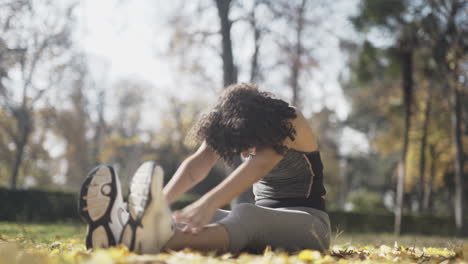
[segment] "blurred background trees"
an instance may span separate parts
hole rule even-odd
[[[11,152],[7,155],[7,164],[9,176],[9,185],[13,190],[17,187],[20,175],[25,174],[25,169],[39,165],[35,162],[28,164],[23,163],[36,159],[41,160],[48,157],[38,157],[41,146],[36,140],[43,140],[44,133],[34,138],[32,133],[41,129],[33,127],[40,112],[37,108],[40,101],[44,94],[57,87],[60,81],[63,70],[66,66],[67,54],[72,44],[70,40],[71,29],[73,22],[72,13],[75,5],[66,6],[45,2],[39,5],[29,1],[8,1],[3,3],[1,11],[2,19],[1,23],[2,35],[0,39],[1,47],[1,66],[0,85],[2,113],[5,120],[0,124],[5,136],[6,145],[5,152]],[[10,78],[9,73],[15,69],[15,78]]]
[[[146,45],[153,45],[154,57],[171,73],[165,75],[154,68],[154,79],[146,79],[131,72],[116,76],[107,60],[87,51],[82,40],[86,34],[81,25],[86,16],[84,8],[92,8],[92,1],[63,1],[24,0],[0,2],[0,183],[7,188],[35,188],[77,190],[89,170],[99,162],[115,165],[124,185],[140,163],[149,159],[157,159],[166,170],[166,181],[195,147],[184,141],[191,126],[215,101],[217,96],[227,84],[238,82],[252,82],[301,108],[318,135],[326,173],[327,207],[331,210],[395,213],[395,232],[399,234],[401,214],[436,214],[453,216],[459,232],[463,227],[463,216],[468,210],[468,165],[465,161],[468,138],[468,15],[467,0],[396,0],[326,1],[318,0],[270,1],[219,0],[173,1],[170,5],[149,1],[144,3],[147,9],[155,9],[156,19],[145,22],[159,29]],[[189,199],[198,196],[225,178],[224,165],[220,163],[190,194]],[[108,9],[125,10],[128,4],[111,0]],[[326,83],[332,78],[339,90],[330,90]],[[138,50],[126,49],[118,52],[128,53],[130,59]],[[337,99],[343,93],[349,107]],[[338,69],[334,76],[331,69]]]
[[[376,135],[376,143],[382,149],[387,148],[389,141],[403,141],[391,153],[401,152],[396,172],[396,185],[395,232],[399,234],[405,192],[415,195],[412,199],[418,211],[428,210],[433,186],[434,169],[444,167],[440,175],[453,174],[454,190],[450,194],[451,213],[455,216],[457,228],[461,232],[463,221],[463,193],[467,191],[464,183],[462,130],[466,131],[466,123],[462,129],[461,103],[466,96],[466,72],[456,70],[466,64],[467,38],[467,1],[361,1],[359,14],[352,19],[358,31],[370,35],[373,29],[385,32],[387,40],[386,45],[379,47],[366,40],[359,51],[354,63],[355,75],[350,80],[355,83],[349,85],[352,90],[367,86],[374,92],[387,93],[382,99],[386,104],[375,107],[375,111],[390,106],[382,116],[384,123],[380,135]],[[431,127],[431,123],[438,123],[437,119],[442,117],[443,126]],[[427,174],[426,160],[431,160],[433,164]],[[445,159],[435,153],[443,153],[449,156]],[[441,145],[441,150],[436,151],[434,144]],[[356,102],[355,112],[362,102]],[[384,126],[390,120],[390,126]],[[398,124],[391,122],[394,118]],[[391,103],[392,98],[396,103]]]

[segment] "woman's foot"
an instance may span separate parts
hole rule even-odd
[[[124,225],[128,219],[128,213],[126,209],[126,205],[123,201],[119,178],[112,167],[101,165],[92,170],[88,175],[82,185],[79,200],[79,213],[83,219],[87,222],[88,226],[86,240],[86,244],[87,248],[106,248],[118,244]]]
[[[162,191],[164,174],[162,168],[154,162],[150,161],[140,166],[134,175],[131,182],[128,203],[128,209],[130,216],[122,234],[121,243],[125,244],[129,249],[138,253],[148,254],[153,253],[159,253],[168,240],[173,236],[175,229],[172,219],[171,212]]]

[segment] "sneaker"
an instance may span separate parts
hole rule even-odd
[[[169,240],[173,236],[175,228],[172,218],[170,209],[162,192],[164,172],[161,167],[154,162],[150,161],[141,165],[136,172],[131,180],[128,207],[130,217],[124,228],[121,239],[121,243],[125,244],[131,251],[144,254],[155,254],[160,252],[163,247]]]
[[[126,205],[123,200],[120,183],[119,179],[111,166],[107,166],[101,165],[92,170],[88,175],[84,181],[81,188],[78,207],[80,216],[85,220],[88,225],[86,239],[86,246],[88,249],[93,248],[107,248],[118,244],[124,225],[128,219],[128,213],[126,209]]]

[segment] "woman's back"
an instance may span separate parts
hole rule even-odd
[[[255,196],[255,200],[257,205],[272,207],[306,206],[325,211],[325,206],[324,197],[326,193],[323,183],[323,167],[319,151],[309,152],[305,152],[289,149],[286,154],[283,160],[266,175],[260,180],[254,184],[253,189]]]
[[[313,131],[308,122],[299,110],[295,108],[296,117],[290,121],[296,131],[294,140],[287,139],[285,143],[289,148],[284,157],[271,171],[260,180],[254,184],[253,188],[256,204],[269,207],[281,207],[304,206],[310,207],[325,211],[325,206],[324,197],[326,193],[323,183],[323,166],[317,144],[317,140]]]

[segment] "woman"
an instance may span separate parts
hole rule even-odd
[[[153,162],[143,164],[132,179],[128,207],[122,201],[118,179],[111,167],[99,167],[90,173],[82,187],[80,203],[80,212],[89,225],[87,243],[89,247],[110,246],[120,242],[127,245],[132,250],[143,253],[156,253],[161,250],[189,248],[201,250],[228,250],[235,253],[244,250],[260,250],[268,246],[290,251],[308,248],[324,251],[330,246],[330,223],[325,209],[322,165],[315,135],[300,111],[281,100],[248,84],[236,84],[227,88],[212,111],[203,117],[191,131],[192,137],[202,144],[199,149],[182,163],[167,185],[162,189],[162,170]],[[173,215],[178,227],[176,228],[168,206],[193,186],[205,178],[210,170],[220,158],[230,166],[238,154],[247,159],[222,182],[199,199]],[[219,209],[253,185],[255,204],[238,204],[230,212]]]

